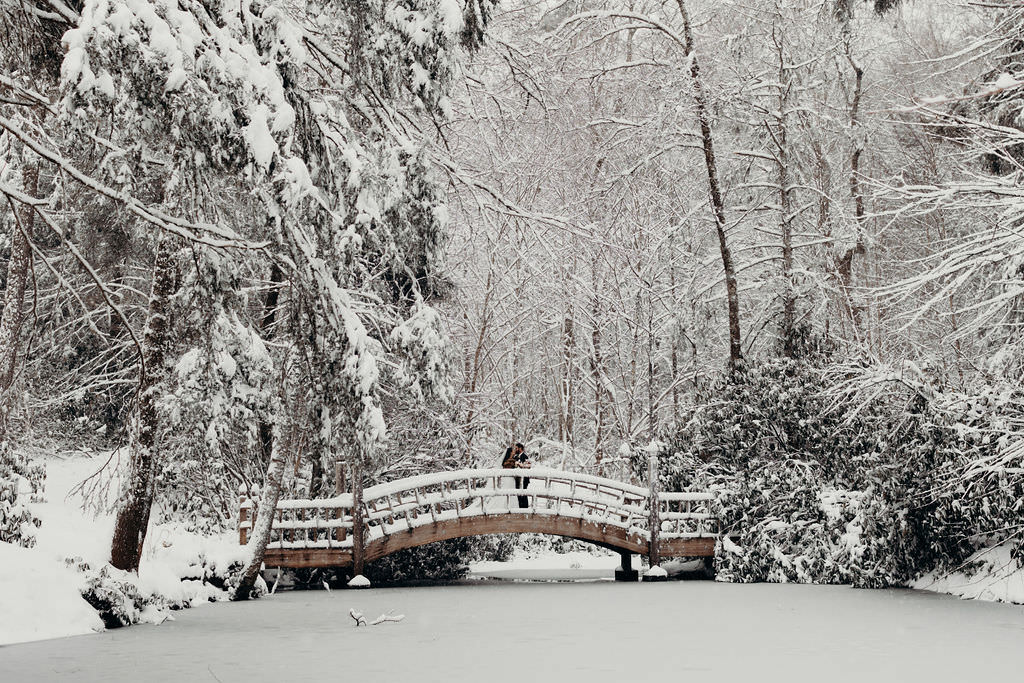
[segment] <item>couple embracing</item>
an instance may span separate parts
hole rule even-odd
[[[532,462],[526,453],[523,444],[519,443],[515,443],[506,450],[502,463],[502,468],[509,469],[527,469],[532,466]],[[515,477],[515,487],[518,489],[526,489],[529,485],[530,480],[529,477]],[[520,509],[529,507],[529,497],[524,495],[517,496]]]

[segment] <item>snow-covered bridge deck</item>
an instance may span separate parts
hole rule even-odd
[[[355,523],[362,524],[362,561],[373,561],[400,550],[453,538],[506,533],[543,533],[584,540],[622,553],[625,559],[631,553],[649,554],[656,563],[660,557],[712,557],[720,530],[709,505],[715,496],[707,492],[653,492],[649,489],[591,475],[537,468],[528,470],[476,469],[441,472],[398,480],[330,498],[307,500],[283,500],[278,503],[265,559],[267,567],[342,567],[355,565]],[[241,543],[246,544],[253,520],[253,502],[242,499],[239,529]],[[516,484],[528,475],[529,485]]]

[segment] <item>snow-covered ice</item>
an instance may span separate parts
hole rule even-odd
[[[510,561],[482,561],[471,563],[469,578],[474,579],[531,580],[538,581],[573,581],[613,579],[615,570],[620,564],[620,556],[609,552],[593,553],[582,551],[576,551],[560,554],[543,553],[535,554],[520,552]]]
[[[79,683],[214,681],[238,683],[257,681],[524,681],[639,681],[696,679],[719,682],[780,681],[876,682],[1015,681],[1024,666],[1024,607],[973,601],[908,590],[866,591],[845,587],[790,585],[741,585],[691,581],[652,583],[551,583],[475,582],[453,586],[286,593],[242,604],[220,604],[179,613],[174,622],[0,648],[0,671],[5,681],[75,681]],[[353,608],[365,614],[405,614],[404,621],[374,628],[356,627],[348,611]]]

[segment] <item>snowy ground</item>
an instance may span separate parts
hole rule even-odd
[[[103,566],[108,559],[114,521],[112,515],[101,509],[109,507],[110,497],[119,491],[119,482],[109,480],[108,473],[116,468],[104,468],[112,454],[79,454],[47,459],[45,502],[33,506],[43,523],[37,534],[37,545],[30,550],[0,542],[0,644],[12,643],[94,632],[104,627],[95,611],[80,595],[85,576],[65,566],[65,558],[81,559],[95,569]],[[190,534],[175,525],[156,525],[150,528],[138,583],[142,593],[156,593],[177,601],[188,600],[198,604],[223,594],[197,581],[181,582],[180,577],[188,573],[188,563],[203,554],[210,561],[225,564],[241,556],[236,534],[230,533],[215,537],[202,537]],[[149,618],[159,622],[165,615],[150,613]],[[88,510],[82,510],[83,499],[93,502]],[[0,675],[0,681],[17,680]]]
[[[650,584],[474,582],[457,586],[294,592],[244,604],[220,604],[179,613],[175,621],[158,626],[143,625],[101,634],[0,648],[2,680],[38,682],[73,680],[79,683],[214,681],[225,683],[260,681],[485,681],[489,683],[527,680],[604,682],[700,679],[719,682],[779,681],[884,682],[1018,680],[1024,664],[1024,607],[972,601],[908,590],[864,591],[850,588],[789,585],[731,585],[708,582],[674,582]],[[356,628],[348,610],[355,608],[370,619],[390,611],[405,615],[404,621]]]
[[[965,598],[989,601],[1010,602],[1024,605],[1024,570],[1019,569],[1016,562],[1012,559],[1010,547],[1005,544],[978,552],[965,565],[965,569],[951,574],[931,573],[914,582],[914,588],[951,594]]]

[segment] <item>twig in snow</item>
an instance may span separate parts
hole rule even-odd
[[[275,581],[271,589],[270,593],[271,595],[275,594],[281,577],[282,572],[282,568],[279,566]]]
[[[400,622],[405,618],[405,614],[399,615],[394,615],[393,610],[392,611],[381,615],[374,620],[370,625],[377,625],[381,623],[388,622]]]

